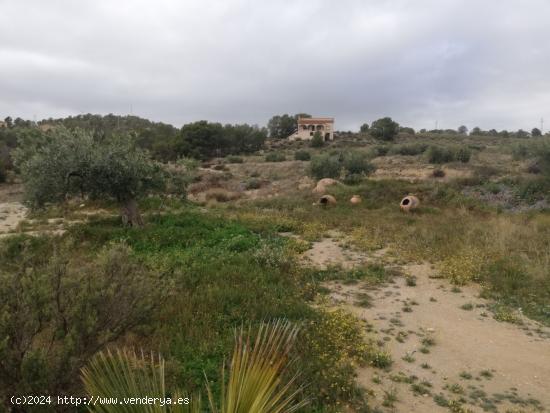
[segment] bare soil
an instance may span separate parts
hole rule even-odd
[[[370,329],[392,355],[393,365],[387,370],[365,367],[358,369],[358,382],[371,392],[370,405],[377,406],[383,411],[403,413],[418,412],[449,412],[449,402],[473,412],[537,412],[550,410],[550,330],[524,317],[520,325],[496,321],[489,309],[491,303],[479,297],[480,286],[471,285],[458,289],[445,280],[432,278],[435,273],[429,264],[403,265],[402,272],[416,280],[416,286],[408,285],[406,277],[397,277],[385,285],[373,288],[363,283],[349,284],[330,282],[326,284],[331,292],[329,296],[332,306],[345,308],[367,323]],[[325,269],[328,263],[348,268],[373,259],[380,259],[384,252],[370,256],[343,249],[335,239],[325,239],[314,244],[304,255],[304,260]],[[384,403],[387,394],[395,395],[397,401]],[[366,306],[364,301],[365,293],[370,297]]]

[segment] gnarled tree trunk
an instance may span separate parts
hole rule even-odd
[[[143,222],[136,200],[131,198],[123,202],[121,209],[121,215],[123,224],[131,226],[141,227],[143,226]]]

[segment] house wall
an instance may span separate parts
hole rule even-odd
[[[315,125],[303,124],[298,125],[298,130],[294,134],[289,137],[290,140],[294,140],[298,139],[305,140],[311,140],[315,132],[317,131],[321,132],[321,134],[324,140],[333,140],[334,136],[333,123],[320,123]],[[306,127],[304,130],[304,126]]]

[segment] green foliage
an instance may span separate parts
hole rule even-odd
[[[174,150],[177,156],[185,155],[201,159],[207,159],[213,157],[221,157],[231,154],[252,153],[257,151],[263,147],[266,137],[267,131],[263,129],[245,124],[241,125],[226,125],[224,126],[219,123],[212,123],[205,121],[199,121],[193,123],[187,124],[182,127],[178,136],[175,140],[175,145]]]
[[[0,251],[0,351],[0,399],[15,394],[47,392],[53,394],[74,390],[74,378],[82,364],[100,348],[117,339],[149,318],[161,295],[158,273],[151,272],[141,261],[133,257],[131,249],[124,243],[109,244],[100,250],[96,258],[91,259],[81,256],[70,259],[68,252],[73,246],[61,244],[54,247],[51,239],[18,237],[2,243]]]
[[[260,413],[276,411],[283,413],[289,413],[297,410],[307,404],[307,400],[297,401],[301,389],[292,389],[293,384],[297,377],[283,378],[283,373],[289,361],[288,357],[296,338],[298,330],[288,322],[278,321],[261,325],[254,339],[242,329],[237,336],[229,369],[228,382],[223,387],[218,402],[210,385],[206,384],[211,412],[230,413]],[[183,397],[181,391],[168,391],[166,387],[165,360],[159,356],[158,360],[151,356],[137,356],[133,351],[119,350],[113,353],[109,351],[99,354],[91,360],[88,366],[82,369],[82,379],[89,397],[99,397],[112,399],[153,397],[164,400],[168,398],[175,403],[165,404],[158,402],[146,405],[140,404],[129,406],[136,413],[147,412],[198,413],[202,411],[199,396]],[[91,411],[101,413],[119,412],[120,406],[115,404],[104,404],[92,406]],[[226,382],[223,368],[221,381]]]
[[[244,161],[243,157],[232,155],[225,158],[226,162],[232,164],[242,164]]]
[[[462,125],[463,126],[460,126],[457,130],[459,134],[466,135],[468,132],[468,128],[466,126]]]
[[[15,160],[25,184],[26,199],[32,207],[39,207],[48,202],[61,202],[69,195],[88,195],[92,198],[110,198],[123,202],[142,196],[152,189],[160,188],[163,182],[161,169],[159,165],[150,161],[147,153],[137,148],[128,137],[115,137],[100,142],[89,133],[82,130],[71,131],[60,127],[39,142],[24,143],[14,153]]]
[[[454,153],[450,148],[446,148],[437,146],[430,146],[427,152],[428,162],[435,164],[440,164],[454,161]]]
[[[299,117],[306,118],[311,117],[311,115],[305,114],[297,114],[293,116],[286,114],[282,115],[276,115],[271,118],[268,122],[267,129],[268,129],[270,138],[275,139],[284,139],[288,137],[293,134],[297,127],[297,121]]]
[[[464,163],[468,163],[470,159],[471,155],[470,150],[464,147],[445,147],[432,145],[428,148],[427,153],[428,162],[434,164],[441,164],[450,162],[457,161]]]
[[[375,138],[388,141],[393,139],[397,134],[399,130],[399,125],[395,122],[389,117],[385,117],[377,120],[373,122],[368,132]]]
[[[320,131],[316,131],[313,135],[313,136],[310,142],[310,146],[314,148],[319,148],[324,146],[324,140]]]
[[[295,152],[294,157],[295,160],[304,161],[308,161],[311,159],[311,155],[309,151],[303,150],[299,150]]]
[[[246,190],[259,189],[262,185],[262,181],[259,179],[255,178],[251,178],[246,182],[245,187]]]
[[[411,135],[415,135],[415,130],[413,128],[409,127],[400,127],[399,130],[399,132]]]
[[[367,176],[373,172],[376,168],[370,163],[367,153],[355,151],[347,151],[345,152],[338,152],[334,154],[323,154],[314,157],[311,162],[309,171],[310,175],[318,179],[326,178],[345,179],[350,179],[356,181],[359,177],[363,177]]]
[[[471,155],[471,153],[469,149],[463,147],[456,149],[455,155],[455,159],[460,162],[463,163],[468,163],[470,159]]]
[[[265,157],[265,161],[268,162],[279,162],[286,161],[286,157],[283,153],[277,152],[270,152],[272,153],[268,153]]]
[[[368,133],[369,129],[369,127],[368,123],[365,123],[361,125],[360,130],[361,133]]]
[[[519,199],[523,200],[530,204],[532,204],[538,201],[543,200],[547,198],[550,191],[550,177],[536,177],[536,178],[521,180],[514,186],[514,191]]]
[[[1,159],[0,162],[0,183],[2,183],[6,182],[7,178],[7,169],[5,166],[3,161]]]
[[[409,156],[419,155],[423,153],[428,149],[428,145],[424,143],[416,143],[412,144],[393,145],[390,149],[390,154],[395,154]]]
[[[364,365],[369,362],[372,351],[372,346],[368,344],[364,335],[364,329],[354,316],[342,310],[324,311],[317,314],[315,318],[305,324],[299,337],[300,342],[303,343],[298,350],[303,363],[300,367],[304,376],[315,378],[308,387],[312,393],[316,395],[318,403],[322,406],[330,406],[341,400],[352,400],[357,397],[357,388],[353,379],[354,375],[354,364]]]
[[[373,157],[385,156],[390,152],[391,148],[389,145],[378,145],[374,147],[373,147],[372,151]]]
[[[81,376],[86,392],[90,398],[100,397],[111,402],[94,404],[89,408],[89,412],[106,413],[120,413],[120,401],[131,399],[155,398],[155,402],[144,404],[140,403],[128,404],[124,406],[126,411],[134,413],[199,413],[201,409],[199,398],[181,394],[177,392],[168,392],[165,381],[165,360],[161,357],[156,358],[151,354],[146,356],[143,352],[138,356],[134,351],[126,350],[107,350],[96,355],[81,372]],[[170,403],[165,404],[166,399],[170,399]]]

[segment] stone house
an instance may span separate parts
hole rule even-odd
[[[297,125],[297,129],[288,139],[293,141],[298,139],[305,140],[311,140],[315,132],[319,131],[325,142],[326,141],[330,141],[334,139],[334,118],[322,117],[316,118],[298,118]]]

